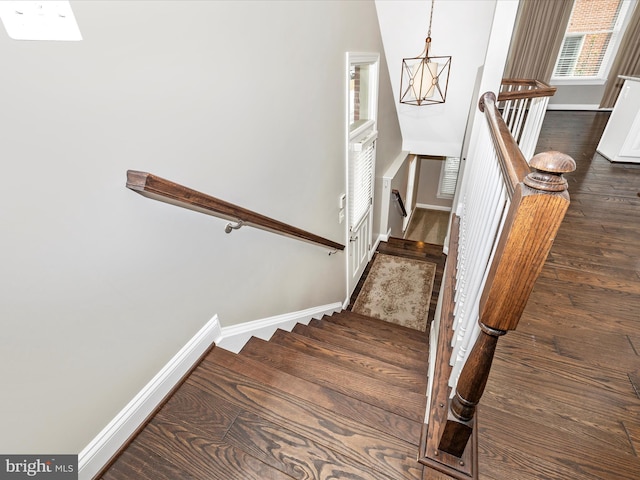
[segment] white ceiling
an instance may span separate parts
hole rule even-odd
[[[376,0],[376,7],[400,125],[403,137],[403,150],[418,154],[452,156],[460,156],[470,105],[478,102],[473,93],[480,68],[484,65],[496,9],[496,0],[436,0],[434,6],[432,28],[432,56],[452,56],[448,91],[445,103],[418,107],[399,103],[402,58],[416,56],[421,53],[429,27],[430,1]],[[508,44],[513,27],[513,21],[496,25],[496,31],[502,35]],[[508,3],[514,18],[518,2],[514,0],[498,4]],[[492,67],[498,70],[498,79],[502,74],[504,64]],[[499,88],[499,82],[494,88]]]

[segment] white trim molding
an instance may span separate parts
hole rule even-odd
[[[219,347],[237,353],[241,350],[253,335],[254,336],[268,341],[275,331],[279,329],[290,331],[298,323],[307,325],[312,318],[320,318],[324,315],[330,315],[338,311],[342,310],[342,304],[338,302],[291,313],[270,317],[222,328],[222,335],[220,341],[215,343]]]
[[[420,204],[416,204],[416,208],[429,209],[427,210],[445,211],[449,212],[453,209],[452,208],[451,206],[433,205],[429,204],[425,204],[419,203]]]
[[[163,400],[200,358],[221,336],[220,324],[216,315],[200,330],[116,416],[79,454],[78,462],[79,480],[90,480],[105,466]]]
[[[572,111],[570,110],[579,111],[612,111],[606,108],[601,109],[598,104],[557,104],[549,103],[547,106],[547,110],[561,110]]]

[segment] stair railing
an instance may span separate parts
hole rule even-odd
[[[247,209],[205,194],[146,172],[130,170],[127,173],[127,188],[147,197],[235,222],[226,225],[224,232],[228,233],[243,226],[250,226],[330,248],[330,254],[340,250],[344,250],[345,246],[341,244]]]
[[[439,308],[440,315],[433,325],[432,336],[436,353],[431,357],[429,403],[423,441],[423,457],[421,462],[456,478],[475,478],[477,467],[475,440],[469,441],[476,433],[475,412],[487,382],[498,338],[516,327],[569,204],[566,181],[561,174],[575,170],[575,163],[571,157],[558,152],[547,152],[536,155],[527,163],[497,107],[495,94],[488,92],[482,96],[479,106],[487,122],[481,122],[477,143],[470,149],[457,207]]]
[[[538,80],[528,79],[503,79],[498,97],[498,107],[512,135],[516,141],[525,159],[530,159],[533,155],[537,143],[549,100],[556,93],[556,88]]]
[[[402,217],[407,217],[408,215],[402,197],[398,189],[393,189],[392,192],[393,197],[396,202],[397,205],[400,210]]]

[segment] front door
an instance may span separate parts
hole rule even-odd
[[[372,219],[377,130],[377,107],[379,54],[361,54],[347,53],[347,94],[348,112],[346,137],[347,141],[348,187],[347,194],[348,232],[347,299],[353,293],[370,259],[372,243]]]
[[[371,241],[371,209],[362,219],[359,224],[349,229],[349,252],[348,256],[349,260],[349,296],[353,293],[370,259]]]
[[[349,276],[348,280],[350,297],[371,257],[372,239],[372,232],[373,200],[375,173],[376,144],[377,132],[373,131],[367,131],[350,143],[349,166],[349,193],[348,197],[349,227],[349,243],[348,252],[349,264],[348,268]]]

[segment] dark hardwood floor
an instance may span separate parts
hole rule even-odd
[[[549,479],[640,479],[640,397],[638,393],[638,377],[640,370],[640,231],[640,165],[612,164],[594,151],[608,117],[607,113],[581,112],[547,112],[537,151],[556,150],[566,152],[576,160],[577,170],[568,176],[571,204],[541,275],[530,298],[518,328],[500,340],[488,385],[479,410],[480,479]]]
[[[593,152],[609,115],[589,112],[548,112],[537,151],[560,150],[573,156],[579,168],[568,176],[572,203],[517,330],[500,339],[489,381],[478,411],[480,480],[640,479],[640,198],[640,165],[614,165]],[[386,327],[348,311],[296,327],[291,333],[279,332],[268,342],[252,339],[238,356],[215,347],[130,445],[100,477],[104,480],[131,479],[383,479],[444,480],[450,477],[421,467],[416,461],[424,408],[427,335],[393,326]],[[442,275],[442,257],[437,247],[393,239],[380,245],[380,252],[430,260],[439,264],[433,298],[439,291]]]

